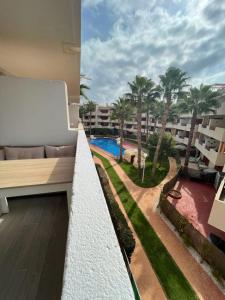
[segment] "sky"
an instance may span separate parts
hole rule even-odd
[[[90,78],[87,82],[91,90],[87,93],[90,98],[98,103],[112,103],[129,90],[127,83],[133,80],[136,75],[144,75],[158,83],[159,75],[164,73],[169,66],[178,67],[187,72],[191,78],[190,84],[197,86],[201,83],[207,84],[218,83],[225,83],[225,0],[82,0],[82,35],[81,58],[81,73]]]

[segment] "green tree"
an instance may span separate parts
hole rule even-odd
[[[161,101],[155,101],[151,107],[151,113],[153,117],[154,121],[154,127],[153,132],[157,132],[156,131],[157,122],[162,118],[164,110],[164,103]]]
[[[149,89],[146,96],[144,100],[144,111],[146,114],[146,142],[148,141],[149,131],[149,120],[150,112],[152,112],[153,107],[156,105],[157,101],[157,100],[160,96],[161,90],[159,86],[155,86],[154,82],[152,81],[149,85]]]
[[[85,90],[89,90],[90,88],[89,86],[83,83],[80,83],[80,96],[87,100],[89,100],[88,96],[86,95]],[[80,80],[89,80],[91,79],[86,76],[87,75],[82,74],[80,76]]]
[[[91,126],[92,120],[92,112],[94,112],[96,108],[96,103],[94,101],[90,100],[88,100],[86,104],[85,102],[85,109],[87,114],[88,112],[89,118],[89,133],[91,136],[92,124]]]
[[[165,104],[164,109],[164,111],[162,119],[162,125],[154,157],[153,162],[152,173],[152,177],[155,175],[157,163],[158,161],[160,149],[165,130],[171,107],[172,104],[182,95],[183,95],[183,90],[187,85],[187,80],[189,79],[186,72],[184,72],[178,68],[173,67],[169,67],[166,72],[165,75],[160,75],[160,84],[162,91],[163,100]]]
[[[80,96],[84,97],[86,100],[89,100],[88,96],[85,94],[85,90],[89,90],[90,89],[89,86],[88,86],[84,84],[80,84]]]
[[[82,105],[80,105],[79,112],[79,116],[81,119],[83,124],[84,120],[84,117],[87,112],[86,107],[83,103]]]
[[[199,89],[195,87],[190,89],[190,92],[185,95],[178,103],[177,107],[181,113],[191,113],[192,117],[191,118],[191,125],[187,147],[184,165],[185,169],[189,166],[188,165],[190,154],[192,143],[194,132],[198,115],[210,113],[215,113],[216,109],[219,105],[218,100],[219,95],[220,97],[220,92],[212,90],[211,86],[201,84]]]
[[[160,160],[164,157],[162,156],[167,156],[167,157],[171,155],[171,151],[173,150],[175,143],[171,134],[169,133],[164,133],[161,146],[159,153],[159,160]],[[149,156],[152,157],[153,152],[154,153],[158,143],[160,133],[154,133],[149,136],[148,145],[149,152]]]
[[[132,83],[128,82],[128,84],[131,90],[131,93],[127,93],[126,96],[136,108],[137,118],[137,133],[138,153],[138,165],[140,179],[141,177],[141,134],[141,123],[143,107],[147,95],[153,84],[152,80],[147,78],[148,77],[139,76],[137,75]]]
[[[111,116],[111,119],[114,120],[116,120],[115,119],[119,121],[120,135],[120,160],[121,162],[123,158],[122,154],[123,146],[123,139],[124,123],[131,118],[132,113],[132,109],[129,101],[125,98],[120,98],[115,102],[113,104],[113,112]]]

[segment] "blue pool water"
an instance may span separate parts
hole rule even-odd
[[[107,138],[97,138],[90,141],[90,144],[92,144],[112,154],[117,157],[119,156],[120,152],[120,148],[115,139]],[[123,155],[125,150],[123,148]]]

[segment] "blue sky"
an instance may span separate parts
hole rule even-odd
[[[225,83],[225,0],[219,0],[93,0],[82,0],[82,48],[81,73],[87,75],[91,80],[87,82],[91,89],[88,93],[89,97],[99,103],[108,103],[114,101],[128,90],[127,82],[132,81],[137,74],[147,76],[158,83],[158,76],[163,73],[171,65],[180,67],[191,76],[191,84],[197,86],[202,82],[206,84],[217,83]]]

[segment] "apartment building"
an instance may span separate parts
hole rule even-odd
[[[219,99],[220,105],[215,114],[211,114],[198,116],[193,138],[192,146],[195,147],[204,163],[210,167],[215,167],[218,171],[222,171],[225,161],[225,84],[215,84],[212,88],[219,89],[223,92],[223,96]],[[191,124],[191,115],[182,114],[178,119],[173,122],[168,122],[165,131],[171,133],[177,143],[187,145],[188,143]],[[91,120],[92,120],[91,124],[93,128],[105,128],[110,129],[119,128],[117,119],[112,121],[110,117],[114,107],[110,105],[96,105],[96,111],[92,113]],[[125,135],[130,136],[137,134],[137,125],[135,113],[130,120],[125,122]],[[150,132],[160,129],[162,125],[160,120],[155,120],[154,116],[149,116],[148,127]],[[145,112],[142,115],[142,134],[145,135],[147,126],[147,118]],[[85,115],[83,122],[86,130],[89,126],[89,115]]]
[[[0,299],[6,299],[99,299],[135,299],[131,282],[110,216],[105,199],[84,131],[78,124],[78,109],[80,90],[80,27],[81,5],[80,0],[50,1],[21,0],[17,3],[12,0],[3,0],[0,4],[0,216]],[[47,146],[58,151],[61,146],[74,148],[70,157],[47,156],[43,149]],[[6,149],[11,151],[11,157],[6,155]]]

